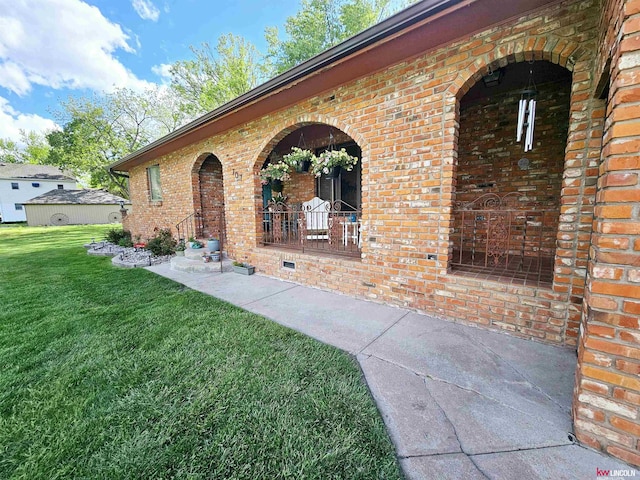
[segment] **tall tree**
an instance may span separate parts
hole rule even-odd
[[[287,37],[284,41],[280,39],[277,27],[266,28],[265,35],[268,45],[268,53],[267,57],[272,73],[279,74],[291,68],[379,22],[386,17],[416,1],[414,0],[302,0],[301,9],[296,15],[287,18],[284,28]]]
[[[45,134],[41,132],[20,130],[20,142],[9,139],[0,139],[0,162],[11,163],[21,163],[42,164],[47,163],[49,148]]]
[[[127,196],[126,183],[123,179],[110,173],[107,167],[112,163],[158,138],[174,130],[184,122],[185,118],[173,103],[173,97],[161,88],[147,90],[143,93],[122,89],[102,96],[71,98],[62,104],[62,109],[54,114],[63,127],[61,131],[52,132],[46,136],[51,148],[47,159],[48,163],[70,170],[82,181],[92,187],[105,188],[115,193]]]
[[[261,65],[261,56],[253,44],[242,37],[230,34],[220,36],[214,51],[208,43],[203,43],[201,48],[190,47],[195,57],[194,59],[178,61],[170,67],[171,79],[171,87],[180,97],[182,110],[190,115],[195,116],[205,113],[244,93],[257,85],[263,78],[263,71]]]

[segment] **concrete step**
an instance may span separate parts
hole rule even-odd
[[[185,251],[185,258],[193,259],[196,260],[200,260],[202,259],[202,255],[206,253],[207,254],[211,253],[210,249],[205,248],[195,249],[187,248]]]
[[[205,263],[200,256],[195,259],[179,256],[174,256],[170,262],[172,270],[195,273],[221,273],[225,267],[224,263],[229,263],[227,271],[232,269],[230,262],[213,262]]]

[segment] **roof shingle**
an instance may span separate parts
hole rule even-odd
[[[0,178],[5,179],[39,179],[43,180],[47,179],[52,180],[64,180],[75,181],[74,178],[66,174],[57,167],[49,165],[26,164],[6,163],[0,163]]]
[[[82,204],[105,205],[103,204],[118,205],[121,200],[126,204],[131,204],[129,200],[123,198],[101,190],[52,190],[23,203],[28,204]]]

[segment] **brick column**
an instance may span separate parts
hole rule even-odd
[[[635,465],[640,464],[640,264],[640,0],[613,0],[604,3],[602,43],[610,42],[604,53],[610,60],[610,75],[607,116],[603,142],[586,289],[576,383],[576,395],[573,412],[577,437],[581,441]]]

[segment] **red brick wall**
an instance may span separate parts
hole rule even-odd
[[[134,233],[148,234],[154,226],[173,225],[193,210],[195,187],[187,182],[199,157],[206,152],[218,156],[223,166],[229,256],[254,262],[259,271],[309,285],[423,311],[462,322],[476,323],[553,343],[574,345],[577,337],[587,260],[601,127],[591,97],[595,26],[599,16],[594,2],[570,1],[533,13],[342,86],[160,158],[164,198],[161,206],[148,204],[143,165],[131,169],[132,200],[136,208],[130,223]],[[489,68],[532,59],[545,59],[572,70],[571,113],[563,173],[556,270],[553,288],[524,288],[451,275],[449,271],[450,237],[457,162],[459,99]],[[268,250],[259,246],[262,200],[261,187],[257,174],[272,149],[291,132],[310,123],[324,123],[344,132],[362,148],[362,258],[358,261]],[[282,259],[296,260],[296,270],[282,269]],[[298,195],[291,185],[290,195]],[[426,258],[435,253],[437,260]]]
[[[598,189],[589,262],[582,334],[580,343],[573,416],[577,435],[580,441],[609,453],[635,465],[640,465],[640,410],[640,281],[640,156],[640,0],[611,0],[605,1],[600,23],[599,55],[597,59],[596,78],[601,78],[601,85],[608,85],[606,120],[599,171]]]

